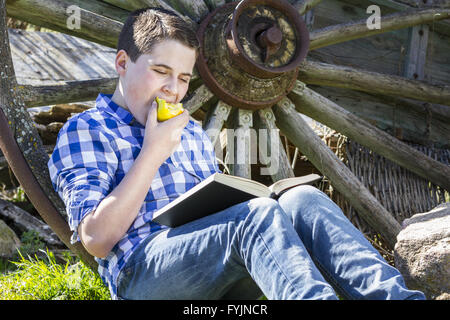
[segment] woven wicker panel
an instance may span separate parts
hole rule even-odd
[[[367,148],[338,134],[334,133],[327,135],[324,139],[330,147],[338,156],[363,183],[380,202],[400,223],[415,214],[428,211],[440,204],[445,202],[445,195],[446,191],[412,172],[379,155]],[[339,205],[350,220],[364,233],[369,236],[376,234],[366,222],[360,217],[355,209],[326,181],[319,187],[324,191]],[[430,147],[404,142],[434,159],[446,164],[450,165],[450,150]]]

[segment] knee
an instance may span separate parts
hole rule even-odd
[[[294,222],[298,220],[302,222],[306,219],[312,218],[317,219],[319,214],[324,213],[325,209],[330,208],[335,208],[336,205],[333,202],[327,195],[315,187],[308,185],[303,185],[291,189],[284,193],[278,200],[280,206],[291,218]],[[324,210],[319,210],[320,208]]]
[[[286,205],[290,206],[294,205],[296,208],[300,209],[313,204],[324,201],[331,201],[328,196],[318,189],[312,186],[308,185],[301,185],[303,186],[298,186],[289,190],[283,194],[279,199],[280,206]]]
[[[292,216],[300,215],[305,219],[311,219],[315,220],[320,219],[325,216],[337,218],[341,220],[346,218],[342,210],[328,195],[316,188],[308,185],[301,186],[291,189],[280,197],[279,201],[281,208]]]
[[[273,216],[280,212],[280,207],[277,201],[273,199],[269,198],[262,197],[260,198],[255,198],[247,202],[247,209],[246,218],[250,218],[254,222],[258,221],[261,222],[268,220],[272,220]]]
[[[248,207],[250,212],[256,212],[271,213],[279,209],[279,205],[277,201],[271,198],[261,197],[262,198],[257,198],[251,199],[248,203]]]

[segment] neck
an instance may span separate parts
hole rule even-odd
[[[111,98],[112,101],[121,107],[127,110],[129,110],[126,105],[124,98],[121,91],[119,87],[119,85],[117,85],[114,93],[112,97]]]

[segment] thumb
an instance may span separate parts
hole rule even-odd
[[[147,116],[146,127],[155,127],[157,124],[157,105],[156,101],[153,101],[149,109]]]

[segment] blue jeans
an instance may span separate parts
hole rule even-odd
[[[269,299],[338,299],[336,292],[344,299],[426,299],[422,292],[407,289],[398,270],[389,265],[344,215],[338,206],[319,190],[310,186],[299,186],[286,192],[276,201],[269,198],[258,198],[236,205],[217,213],[175,228],[163,230],[148,237],[134,252],[118,276],[118,296],[122,299],[255,299],[263,294]]]

